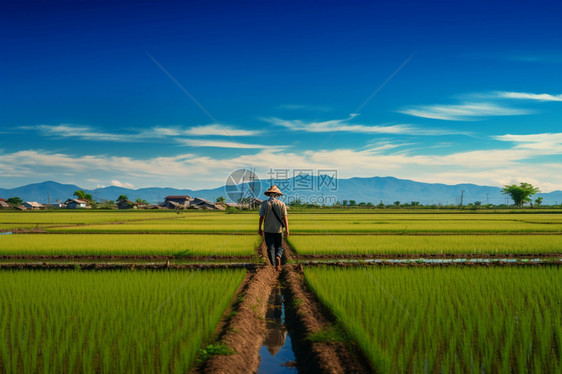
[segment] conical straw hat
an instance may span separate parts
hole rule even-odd
[[[276,194],[283,195],[283,194],[276,185],[272,185],[268,190],[263,193],[268,196],[274,193]]]

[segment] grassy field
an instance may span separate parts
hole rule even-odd
[[[523,254],[545,253],[562,254],[562,235],[452,235],[430,236],[388,235],[369,236],[363,235],[308,235],[304,236],[292,235],[287,240],[297,254],[305,255],[309,254],[320,255],[364,255],[385,254],[389,255],[404,254]]]
[[[144,235],[124,234],[79,234],[75,235],[55,234],[47,235],[8,235],[0,237],[0,255],[133,255],[137,256],[150,255],[162,255],[183,257],[194,256],[252,256],[262,239],[257,235],[205,235],[201,234],[173,235],[149,234]]]
[[[0,229],[13,227],[14,224],[24,225],[27,227],[42,227],[56,225],[78,225],[108,223],[153,219],[174,218],[179,215],[173,211],[98,211],[86,210],[82,211],[72,210],[62,210],[58,211],[38,211],[16,212],[4,212],[0,211]]]
[[[290,229],[296,233],[387,233],[442,232],[466,233],[479,232],[562,232],[562,214],[552,213],[478,213],[474,212],[470,213],[390,213],[383,211],[364,210],[353,213],[322,213],[311,211],[307,212],[289,213]],[[0,213],[0,229],[29,228],[33,227],[44,228],[51,232],[98,233],[125,232],[193,232],[197,233],[218,232],[240,232],[249,233],[257,231],[258,212],[251,212],[240,214],[227,214],[223,212],[185,212],[181,213],[165,211],[96,211],[78,212],[58,211],[56,212],[22,212]]]
[[[560,372],[562,368],[562,272],[556,267],[526,268],[460,268],[372,268],[368,269],[314,268],[305,269],[306,280],[322,301],[333,313],[373,363],[377,372],[538,372]]]
[[[211,233],[215,232],[222,233],[226,232],[231,233],[241,232],[242,233],[257,232],[258,215],[229,215],[222,213],[210,213],[202,215],[198,215],[189,213],[174,219],[136,221],[119,224],[96,224],[75,226],[55,227],[46,228],[48,232],[73,233],[100,233],[123,232],[158,233]]]
[[[158,272],[42,272],[20,271],[0,271],[0,366],[5,373],[27,372],[166,372],[185,373],[193,363],[199,348],[206,343],[245,275],[243,270],[186,272],[180,271]]]
[[[562,214],[521,214],[457,213],[393,214],[377,213],[368,214],[297,214],[289,216],[291,229],[294,233],[303,232],[330,233],[359,233],[380,232],[399,233],[422,232],[453,232],[457,233],[484,232],[562,232]]]

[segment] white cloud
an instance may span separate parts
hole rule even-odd
[[[129,183],[123,183],[117,180],[112,180],[111,183],[112,186],[121,187],[130,189],[134,189],[135,188],[133,184]]]
[[[19,128],[26,130],[38,131],[47,136],[67,138],[75,137],[87,140],[107,141],[118,142],[127,142],[134,141],[137,136],[129,134],[117,134],[100,131],[87,126],[79,126],[67,124],[61,124],[52,126],[50,125],[24,126]]]
[[[529,110],[508,107],[489,102],[464,102],[460,104],[448,105],[429,105],[415,106],[401,110],[398,112],[417,117],[445,120],[460,121],[477,120],[484,117],[495,116],[508,116],[532,114],[533,112]]]
[[[210,124],[208,125],[192,127],[182,132],[186,135],[205,136],[214,136],[212,135],[221,136],[252,136],[257,135],[261,133],[261,131],[253,130],[249,130],[239,129],[228,126],[217,124]]]
[[[202,147],[230,148],[253,149],[274,148],[276,149],[285,148],[287,147],[273,146],[254,144],[242,143],[234,141],[221,141],[213,140],[191,139],[179,139],[178,142],[187,146]]]
[[[509,92],[501,91],[496,93],[498,97],[504,98],[519,99],[523,99],[541,101],[558,101],[558,102],[562,101],[562,94],[556,95],[548,94],[544,93],[540,94],[533,93],[517,92]]]
[[[431,149],[419,150],[407,149],[405,143],[395,143],[388,141],[370,145],[364,149],[338,149],[314,151],[290,151],[286,149],[274,148],[257,149],[253,152],[230,157],[216,158],[189,153],[168,157],[159,157],[143,159],[102,155],[74,155],[34,150],[0,154],[0,173],[3,177],[3,183],[17,178],[50,179],[84,186],[83,182],[93,178],[97,180],[111,180],[114,185],[133,185],[138,187],[165,186],[184,188],[208,188],[222,185],[231,171],[243,167],[255,167],[259,175],[266,178],[269,168],[285,169],[336,169],[340,178],[380,176],[390,176],[434,183],[471,183],[500,186],[511,182],[528,181],[539,186],[542,191],[562,190],[562,163],[540,160],[538,156],[556,156],[562,154],[562,134],[504,135],[496,136],[495,140],[505,143],[514,142],[506,149],[475,150],[442,154],[433,154]]]
[[[263,120],[272,124],[285,127],[295,131],[301,131],[317,133],[332,132],[338,132],[336,131],[370,134],[391,134],[414,135],[436,135],[459,134],[468,134],[449,130],[433,129],[425,129],[406,124],[388,125],[374,125],[352,124],[348,123],[358,114],[351,114],[348,118],[322,121],[287,120],[274,117],[263,118]]]
[[[144,142],[156,139],[168,139],[173,142],[184,139],[185,136],[224,136],[226,137],[259,135],[261,131],[239,129],[229,126],[222,126],[217,124],[213,124],[188,128],[176,127],[162,127],[158,126],[138,131],[132,131],[125,133],[112,133],[99,130],[89,126],[74,125],[68,124],[61,124],[59,125],[47,125],[25,126],[20,127],[20,129],[32,131],[37,131],[46,136],[62,138],[77,138],[90,141],[127,142]]]
[[[514,148],[515,149],[532,151],[534,155],[562,155],[562,133],[542,133],[540,134],[516,135],[510,134],[495,136],[494,139],[501,141],[517,143]]]

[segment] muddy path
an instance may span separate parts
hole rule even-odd
[[[269,296],[278,278],[278,273],[270,266],[262,266],[249,276],[245,285],[236,298],[241,301],[234,308],[234,314],[222,327],[219,338],[218,343],[226,346],[234,354],[226,355],[217,355],[212,357],[201,366],[194,368],[191,372],[212,373],[256,373],[260,363],[259,351],[265,338],[266,332],[265,318]]]

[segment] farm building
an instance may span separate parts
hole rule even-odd
[[[189,207],[191,208],[198,209],[204,209],[221,210],[225,210],[224,206],[217,204],[211,202],[205,199],[197,197],[195,197],[191,202]]]
[[[66,205],[64,203],[60,203],[54,203],[44,204],[45,207],[50,208],[56,208],[54,209],[61,208],[66,208]]]
[[[128,200],[121,200],[117,202],[117,205],[118,209],[138,209],[138,204],[132,201]]]
[[[70,209],[91,208],[87,201],[76,199],[68,199],[65,203],[66,207],[69,209]]]
[[[176,196],[167,196],[166,195],[164,204],[168,203],[169,202],[173,202],[177,203],[181,205],[189,205],[189,203],[192,199],[190,196],[186,195],[178,195]]]
[[[44,206],[41,204],[37,202],[24,202],[22,205],[27,209],[35,210],[44,209]]]
[[[0,208],[10,208],[10,206],[6,201],[2,199],[1,201],[0,199]]]

